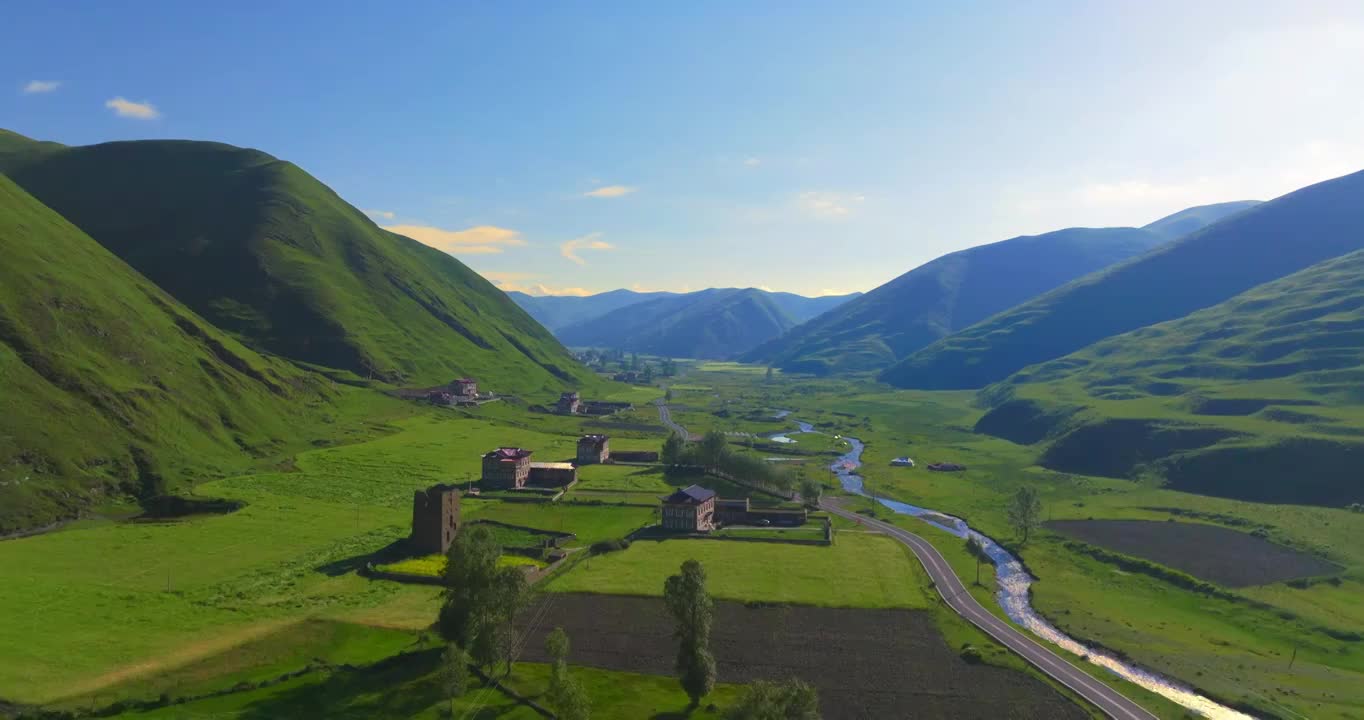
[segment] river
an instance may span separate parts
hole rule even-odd
[[[844,490],[871,498],[896,513],[910,515],[961,538],[975,537],[994,563],[999,590],[995,596],[1009,618],[1036,636],[1085,659],[1089,663],[1105,668],[1128,681],[1201,715],[1218,720],[1255,720],[1251,716],[1216,702],[1179,683],[1101,650],[1091,649],[1065,634],[1040,616],[1031,606],[1029,589],[1034,580],[1014,556],[990,538],[974,530],[963,520],[941,512],[866,494],[863,487],[863,479],[856,471],[862,464],[861,457],[865,446],[860,439],[844,436],[852,448],[831,465]],[[811,424],[797,421],[800,433],[815,432]]]

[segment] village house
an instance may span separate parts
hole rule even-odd
[[[464,400],[472,400],[477,398],[478,390],[477,382],[473,379],[467,378],[453,380],[449,385],[449,391],[459,399]]]
[[[487,453],[482,458],[482,481],[486,488],[501,489],[516,489],[524,487],[529,477],[532,451],[519,448],[502,447]]]
[[[455,485],[438,484],[423,491],[414,491],[411,532],[409,542],[415,551],[422,554],[445,553],[453,541],[458,528],[460,513],[460,494]]]
[[[692,485],[662,498],[662,511],[661,524],[664,529],[689,532],[709,532],[715,528],[714,518],[716,495],[714,491],[696,485]]]
[[[432,391],[427,394],[427,400],[435,405],[442,406],[452,406],[456,404],[456,398],[452,393],[444,391]]]
[[[579,413],[581,406],[581,400],[578,392],[574,391],[562,393],[556,405],[556,411],[560,414],[575,414]]]
[[[713,491],[693,486],[663,499],[664,511],[664,527],[671,529],[691,529],[689,528],[672,528],[668,523],[669,516],[668,507],[676,498],[678,502],[684,502],[677,493],[689,492],[695,489],[710,493],[713,499],[713,515],[710,529],[720,526],[737,525],[766,525],[790,527],[804,525],[808,520],[808,511],[804,508],[783,508],[753,507],[749,498],[718,498]],[[689,516],[683,512],[681,516],[684,520]]]
[[[531,462],[529,466],[528,484],[539,487],[567,487],[577,481],[577,469],[572,463],[558,462]]]
[[[581,437],[577,443],[576,460],[579,465],[607,463],[610,458],[609,441],[608,436],[599,434],[589,434]]]

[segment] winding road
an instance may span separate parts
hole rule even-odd
[[[661,422],[671,430],[677,433],[688,440],[696,440],[699,438],[690,434],[685,428],[673,421],[670,414],[670,410],[665,400],[659,399],[656,403],[658,409]]]
[[[910,548],[928,573],[947,605],[960,615],[1026,660],[1035,667],[1081,696],[1115,720],[1156,720],[1156,716],[1128,698],[1079,669],[1058,655],[992,614],[976,601],[939,551],[923,538],[893,525],[848,511],[829,500],[821,500],[820,505],[826,511],[858,522],[889,535]]]

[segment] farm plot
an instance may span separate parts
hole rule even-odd
[[[1056,520],[1045,523],[1046,527],[1064,535],[1118,552],[1156,562],[1227,587],[1244,587],[1340,572],[1341,567],[1321,558],[1238,531],[1210,524],[1140,520]]]
[[[909,712],[916,717],[989,718],[1011,717],[1084,718],[1088,714],[1048,686],[1022,673],[997,667],[969,664],[944,642],[927,611],[802,607],[749,607],[737,602],[717,602],[712,642],[720,683],[745,683],[760,679],[779,680],[795,675],[812,684],[819,692],[822,716],[828,720],[903,717]],[[675,658],[674,624],[660,598],[568,594],[552,595],[525,615],[533,619],[523,660],[544,661],[544,636],[554,627],[563,627],[572,639],[572,662],[576,665],[656,675],[672,675]]]

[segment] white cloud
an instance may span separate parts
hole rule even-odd
[[[136,102],[130,101],[120,96],[106,101],[105,107],[113,109],[118,116],[149,120],[160,117],[160,113],[150,102]]]
[[[518,231],[492,226],[477,226],[463,230],[454,231],[431,226],[412,225],[381,226],[387,230],[410,238],[453,255],[494,254],[503,252],[506,247],[515,246],[522,246],[526,244]]]
[[[600,239],[602,233],[598,232],[566,241],[559,247],[562,256],[580,265],[587,265],[586,261],[576,253],[582,250],[612,250],[614,246]]]
[[[845,217],[853,213],[854,209],[866,199],[863,195],[846,193],[806,191],[797,196],[797,206],[801,211],[810,216],[821,219],[836,219]]]
[[[54,91],[60,87],[61,83],[58,81],[47,81],[33,80],[26,84],[22,91],[25,94],[32,94],[49,93]]]
[[[505,292],[517,291],[536,296],[556,295],[561,296],[584,296],[596,294],[596,291],[578,287],[555,287],[536,282],[526,282],[542,276],[530,273],[518,272],[485,271],[480,273],[484,277]]]
[[[372,209],[366,209],[361,211],[369,216],[386,220],[392,220],[396,218],[396,213],[392,211]]]
[[[749,157],[743,160],[743,165],[750,167],[754,167],[759,166],[762,162],[760,158],[754,157]]]
[[[619,197],[636,192],[637,188],[629,186],[619,185],[608,185],[596,189],[583,194],[585,197],[604,198],[614,198]]]

